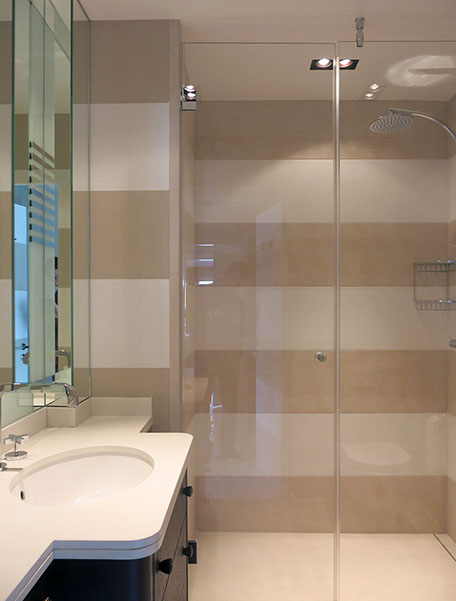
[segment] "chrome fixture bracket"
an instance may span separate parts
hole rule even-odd
[[[359,48],[363,47],[364,43],[364,34],[365,18],[363,17],[358,17],[355,19],[356,29],[356,36],[355,38],[357,47]]]

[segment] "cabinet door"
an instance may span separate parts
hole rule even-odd
[[[184,549],[187,545],[187,525],[185,521],[182,527],[176,552],[174,558],[172,574],[169,577],[164,596],[163,601],[187,601],[187,567],[188,561],[183,552]]]

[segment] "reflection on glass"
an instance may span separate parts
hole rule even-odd
[[[14,273],[14,380],[21,383],[58,381],[72,383],[71,296],[71,158],[70,30],[51,2],[30,3],[26,0],[18,0],[15,4],[15,80],[14,113],[15,121],[14,144],[14,210],[13,217],[15,241],[13,251]]]

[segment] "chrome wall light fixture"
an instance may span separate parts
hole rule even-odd
[[[180,100],[181,104],[181,110],[186,111],[195,111],[197,103],[197,95],[196,86],[190,84],[186,84],[181,91],[181,96]]]

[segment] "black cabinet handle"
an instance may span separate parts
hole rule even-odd
[[[159,571],[160,571],[168,575],[170,575],[173,569],[173,559],[165,559],[160,562],[158,568],[159,566]]]
[[[187,497],[191,497],[193,494],[193,487],[191,486],[187,486],[183,488],[182,493]]]
[[[193,547],[191,545],[187,545],[189,546],[183,548],[183,553],[186,557],[190,559],[193,557],[194,551]]]

